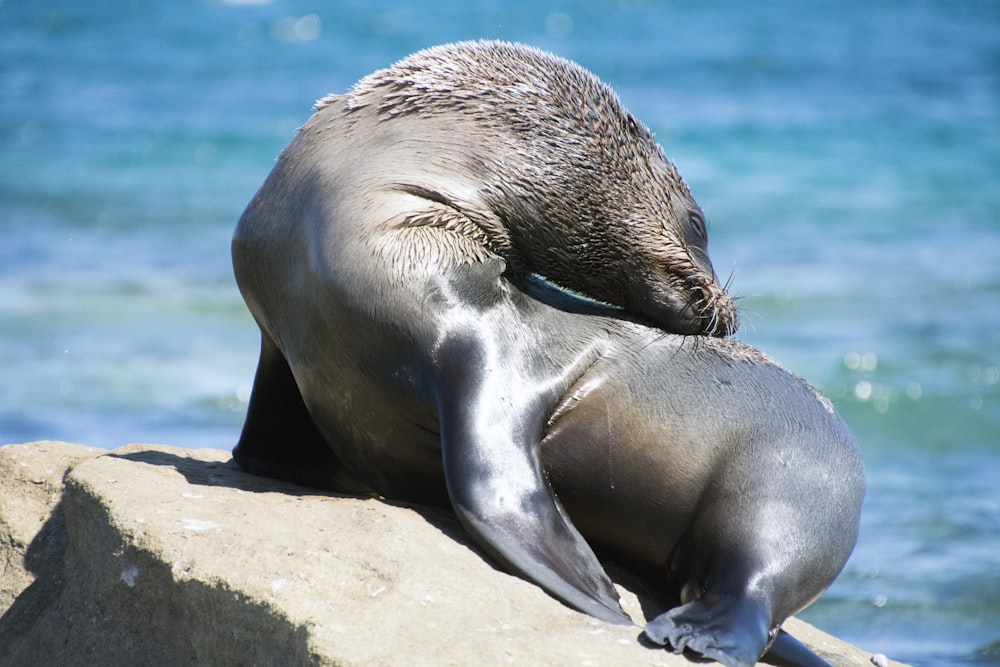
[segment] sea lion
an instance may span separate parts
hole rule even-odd
[[[264,192],[283,188],[273,181],[294,182],[288,193],[310,203],[319,235],[325,218],[353,231],[358,262],[368,260],[398,283],[408,281],[410,275],[492,256],[504,258],[508,277],[536,273],[563,287],[627,310],[672,333],[729,335],[738,328],[738,315],[724,286],[719,283],[707,253],[707,232],[704,214],[648,129],[624,109],[612,89],[580,66],[529,46],[490,41],[458,43],[427,49],[360,80],[347,95],[330,95],[317,102],[317,111],[280,159]]]
[[[736,343],[668,335],[631,320],[639,318],[682,333],[727,334],[736,326],[735,310],[707,260],[702,216],[649,135],[595,78],[569,64],[525,47],[485,42],[432,49],[362,81],[346,97],[326,98],[286,151],[239,221],[232,245],[237,283],[262,332],[261,354],[245,425],[233,456],[244,470],[323,488],[431,504],[450,504],[469,532],[494,559],[581,611],[612,622],[630,623],[597,557],[574,523],[585,526],[595,544],[673,581],[683,605],[650,623],[649,637],[735,664],[766,646],[769,631],[828,586],[852,548],[862,485],[854,443],[833,411],[804,385]],[[572,466],[574,447],[584,458],[614,448],[606,478]],[[625,311],[546,287],[533,272]],[[707,638],[733,627],[733,647]],[[619,530],[602,517],[628,511]],[[572,521],[555,495],[554,484],[576,514]],[[640,401],[627,392],[633,381],[649,394]],[[610,504],[595,508],[586,501],[590,494]],[[616,403],[601,387],[630,399]]]
[[[398,298],[387,285],[373,291],[368,302],[346,298],[338,284],[313,266],[290,263],[288,245],[297,243],[288,226],[273,218],[242,275],[239,281],[265,335],[245,427],[233,457],[247,471],[329,489],[426,504],[450,504],[471,536],[498,562],[573,607],[610,622],[630,623],[592,547],[613,557],[674,596],[678,605],[653,619],[644,631],[651,640],[735,666],[753,664],[774,640],[783,621],[818,597],[839,573],[854,546],[865,481],[855,441],[828,402],[806,384],[750,348],[728,339],[674,336],[621,318],[619,313],[563,293],[532,279],[518,285],[503,277],[503,261],[495,257],[423,277],[409,303],[394,303],[388,323],[377,303]],[[412,319],[411,328],[394,327],[400,308]]]

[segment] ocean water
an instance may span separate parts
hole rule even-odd
[[[1000,664],[1000,4],[990,1],[851,0],[839,3],[645,2],[469,2],[141,1],[0,0],[0,443],[57,438],[109,448],[136,441],[229,449],[238,437],[256,362],[258,337],[232,279],[228,242],[236,219],[316,100],[424,46],[483,36],[527,42],[576,60],[613,85],[629,108],[653,129],[711,219],[711,253],[719,275],[730,276],[744,317],[740,336],[827,392],[858,435],[870,480],[858,547],[839,580],[803,617],[848,641],[918,666]]]

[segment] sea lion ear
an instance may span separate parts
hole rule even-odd
[[[393,280],[402,283],[416,275],[437,275],[464,264],[481,264],[491,259],[504,259],[494,244],[482,214],[441,192],[410,184],[397,184],[382,192],[379,203],[385,218],[377,227],[377,233],[369,235],[368,243],[382,266],[389,268]]]

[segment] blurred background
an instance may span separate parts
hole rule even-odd
[[[850,642],[916,665],[1000,664],[1000,207],[1000,2],[857,0],[836,3],[650,2],[399,2],[0,0],[0,443],[58,439],[110,448],[137,441],[229,449],[239,434],[257,358],[258,334],[233,281],[228,243],[236,220],[318,98],[348,89],[357,79],[422,47],[460,39],[498,38],[529,43],[577,61],[614,86],[629,109],[651,127],[708,215],[714,266],[740,298],[743,338],[828,393],[856,433],[866,460],[869,484],[858,547],[839,580],[803,617]]]

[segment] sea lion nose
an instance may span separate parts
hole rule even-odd
[[[715,337],[729,337],[737,332],[739,325],[739,316],[734,303],[727,291],[716,282],[710,287],[711,293],[705,300],[706,306],[702,313],[701,318],[703,329],[701,333]]]
[[[702,335],[722,338],[731,336],[738,330],[739,318],[734,302],[724,287],[717,282],[704,280],[691,287],[691,291],[679,309],[675,306],[671,308],[670,302],[653,305],[654,311],[647,314],[659,327],[670,332],[685,335]]]

